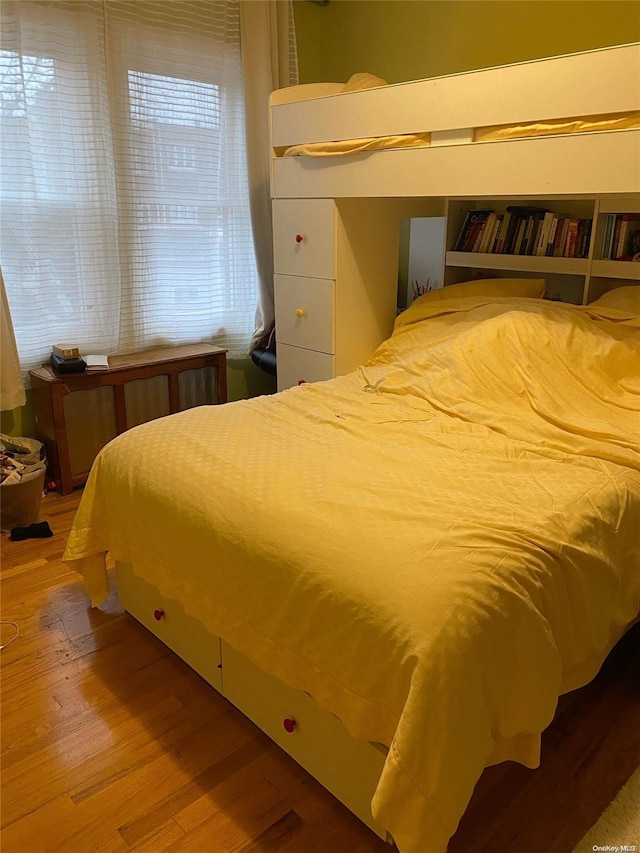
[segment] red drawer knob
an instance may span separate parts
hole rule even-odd
[[[297,243],[300,243],[304,240],[303,235],[299,234],[296,234],[295,239]]]
[[[288,733],[292,733],[296,727],[296,722],[294,719],[286,718],[283,723],[285,729]]]
[[[306,380],[302,379],[299,379],[297,384],[299,385],[306,384]]]
[[[159,609],[155,609],[153,614],[156,621],[160,621],[164,618],[165,614],[163,610]]]

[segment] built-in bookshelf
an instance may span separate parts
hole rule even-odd
[[[543,206],[508,205],[503,213],[488,209],[482,211],[470,210],[465,218],[454,247],[457,251],[486,254],[500,254],[531,257],[555,257],[584,259],[588,257],[588,251],[592,219],[572,217],[568,214],[564,215]],[[621,230],[619,221],[615,231],[617,240]],[[610,214],[611,219],[624,219]]]
[[[640,230],[640,199],[637,195],[602,199],[598,201],[595,216],[596,226],[594,230],[593,253],[588,291],[591,299],[596,298],[607,290],[630,281],[640,282],[640,262],[632,259],[638,255],[628,251],[634,244],[633,234]],[[629,217],[627,222],[636,224],[627,229],[625,245],[620,247],[620,255],[614,240],[616,233],[616,224],[623,217]],[[614,237],[607,235],[607,228],[613,221]]]
[[[604,215],[605,219],[604,230],[600,254],[602,260],[640,261],[640,214],[634,213],[628,214],[612,213]]]
[[[604,198],[562,197],[531,199],[453,199],[448,202],[445,265],[445,283],[449,284],[493,272],[499,277],[515,274],[525,277],[544,277],[547,281],[547,292],[550,297],[581,303],[592,301],[604,292],[627,281],[640,281],[640,196],[609,196]]]

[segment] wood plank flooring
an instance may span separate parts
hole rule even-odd
[[[54,537],[13,542],[2,535],[2,618],[18,624],[20,636],[1,651],[1,848],[4,853],[113,853],[125,851],[208,853],[383,853],[392,849],[377,838],[225,700],[121,609],[115,597],[101,610],[90,609],[78,578],[60,561],[80,493],[65,496],[51,494],[44,499],[41,519],[49,521]],[[509,763],[486,770],[449,849],[451,853],[569,853],[640,763],[640,624],[622,640],[592,684],[561,699],[555,721],[544,736],[542,767],[534,771]],[[2,623],[0,643],[8,643],[15,629]],[[603,843],[634,843],[627,839],[603,839]]]

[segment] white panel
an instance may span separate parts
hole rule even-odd
[[[281,275],[275,275],[274,280],[275,313],[277,342],[329,353],[334,353],[334,280],[315,279]]]
[[[240,710],[384,840],[388,834],[371,816],[371,802],[385,761],[386,751],[372,744],[351,738],[341,721],[335,715],[319,708],[310,696],[303,692],[291,689],[272,676],[265,673],[247,658],[224,642],[222,646],[224,695]],[[293,729],[289,732],[284,726],[285,719]]]
[[[275,192],[281,198],[298,197],[405,197],[422,196],[439,197],[456,196],[469,197],[583,195],[628,194],[640,191],[640,130],[617,131],[416,149],[407,149],[331,158],[294,157],[277,159],[274,163]]]
[[[273,106],[272,111],[273,146],[278,147],[302,143],[466,128],[636,110],[640,108],[640,89],[638,75],[640,64],[640,44],[626,45],[429,79]]]
[[[161,595],[155,587],[134,573],[130,564],[116,563],[116,569],[119,600],[125,609],[216,689],[222,691],[220,638],[210,634],[199,620],[185,613],[184,609],[179,602]]]
[[[277,368],[278,392],[293,387],[303,383],[327,380],[334,377],[334,356],[328,354],[282,344],[277,345]]]
[[[443,286],[445,231],[446,221],[445,217],[422,217],[411,220],[409,254],[407,292],[406,305],[410,305],[417,294],[412,285],[414,281],[418,290],[421,294],[428,289],[436,289]]]
[[[405,199],[340,199],[336,201],[338,212],[337,245],[338,269],[336,283],[336,299],[335,364],[336,376],[348,373],[367,360],[375,350],[391,333],[396,312],[399,253],[400,219],[445,212],[441,201]]]
[[[303,199],[301,200],[277,200],[273,202],[274,240],[274,271],[278,273],[326,278],[335,278],[335,206],[333,202],[326,199],[317,200]]]

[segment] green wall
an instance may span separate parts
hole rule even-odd
[[[345,81],[356,71],[369,71],[393,83],[640,40],[640,3],[634,0],[463,0],[330,0],[328,5],[320,6],[305,0],[294,0],[300,74],[300,82]]]
[[[33,410],[30,397],[30,392],[27,390],[27,402],[25,406],[8,411],[2,411],[0,414],[0,432],[12,436],[16,436],[35,437],[35,424]]]

